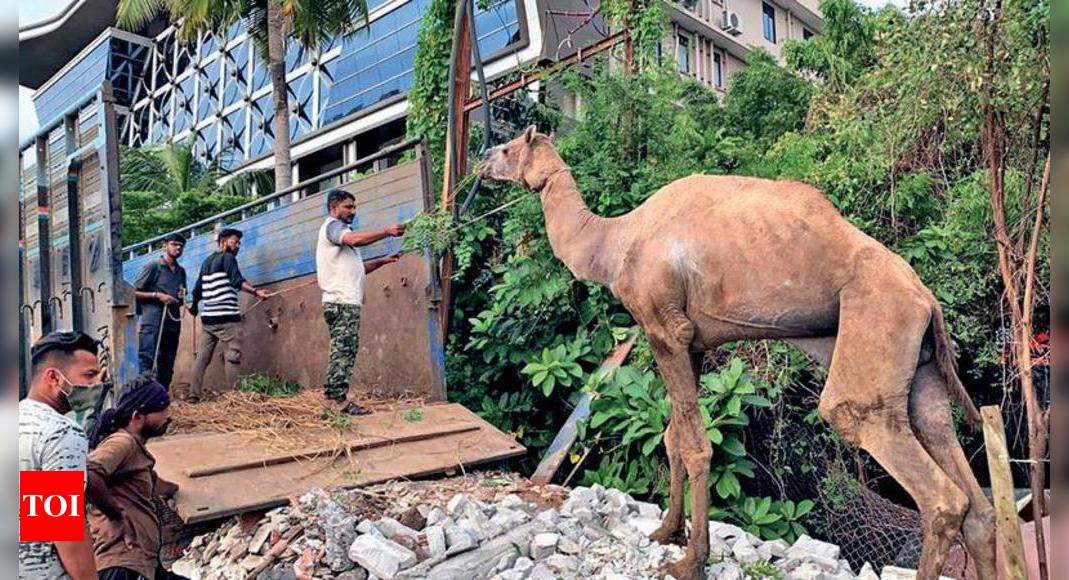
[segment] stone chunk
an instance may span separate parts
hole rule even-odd
[[[435,507],[430,509],[426,517],[426,526],[440,525],[450,518],[448,515],[438,507]]]
[[[530,549],[531,557],[535,560],[539,560],[549,556],[555,552],[560,536],[556,533],[549,532],[536,534],[532,540]]]
[[[393,578],[399,571],[417,564],[417,558],[414,552],[392,541],[369,534],[358,536],[349,549],[349,556],[351,560],[368,570],[370,574],[386,579]]]
[[[418,532],[393,518],[388,517],[384,517],[375,522],[375,527],[387,538],[391,539],[397,536],[417,537]]]
[[[828,560],[837,561],[840,556],[840,548],[836,545],[814,539],[807,535],[802,534],[788,550],[788,556],[793,557],[802,558],[806,555],[812,555],[819,556]]]
[[[861,568],[857,576],[859,580],[879,580],[879,576],[873,569],[869,562],[865,562]]]
[[[252,554],[261,554],[266,543],[274,529],[273,525],[269,523],[260,526],[253,535],[249,543],[249,552]]]
[[[469,498],[464,494],[456,494],[449,501],[446,508],[447,513],[455,517],[463,514],[470,502]]]
[[[447,555],[453,555],[475,548],[479,543],[465,530],[456,525],[444,527],[445,536],[447,547]]]
[[[428,555],[435,557],[445,555],[447,548],[447,543],[444,529],[440,526],[436,525],[432,525],[425,528],[423,532],[426,538]]]
[[[707,578],[714,578],[718,580],[742,580],[746,577],[742,569],[735,563],[728,561],[724,561],[713,565],[707,569]]]

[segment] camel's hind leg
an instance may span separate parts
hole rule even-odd
[[[844,438],[869,452],[913,497],[921,514],[923,526],[923,543],[918,579],[937,579],[951,544],[956,536],[969,505],[968,498],[931,457],[915,436],[909,422],[908,407],[910,387],[916,370],[922,337],[929,323],[931,310],[927,298],[909,286],[881,274],[870,279],[861,278],[847,285],[841,292],[839,331],[829,370],[829,377],[818,408],[821,414]]]
[[[910,391],[909,413],[913,431],[925,449],[957,486],[969,496],[969,506],[962,527],[966,547],[981,580],[995,577],[995,526],[993,509],[975,477],[954,431],[949,404],[949,393],[936,363],[932,360],[917,369]],[[835,337],[790,339],[786,341],[805,352],[814,362],[828,368],[835,345]]]
[[[919,368],[911,390],[910,417],[914,430],[923,446],[950,477],[969,496],[969,509],[961,526],[966,547],[981,580],[994,579],[997,575],[995,559],[996,542],[995,533],[995,514],[990,502],[984,494],[958,441],[953,424],[946,384],[934,361]]]

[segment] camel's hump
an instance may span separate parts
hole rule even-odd
[[[797,201],[807,205],[818,204],[834,210],[834,206],[820,190],[804,182],[789,180],[777,180],[745,176],[693,174],[668,184],[658,191],[656,195],[669,197],[684,196],[692,198],[710,196],[722,201],[734,199],[759,198],[771,197],[780,202]]]

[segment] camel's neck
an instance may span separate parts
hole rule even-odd
[[[546,173],[545,183],[541,190],[541,201],[546,220],[548,238],[555,255],[567,265],[569,269],[578,279],[595,281],[608,286],[613,284],[620,272],[625,244],[620,237],[623,229],[616,224],[617,219],[608,219],[595,215],[585,204],[567,167],[561,162],[559,166]]]

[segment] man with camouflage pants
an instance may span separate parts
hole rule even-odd
[[[329,404],[340,412],[353,415],[368,414],[369,410],[354,402],[347,400],[349,381],[355,363],[359,340],[358,335],[366,275],[380,267],[398,261],[400,254],[364,261],[359,248],[389,237],[397,237],[404,234],[403,224],[394,224],[384,229],[355,232],[349,229],[355,215],[355,199],[352,194],[339,190],[330,190],[327,195],[329,215],[319,230],[316,252],[317,274],[318,285],[323,292],[323,311],[330,335],[330,355],[324,386],[324,394]]]

